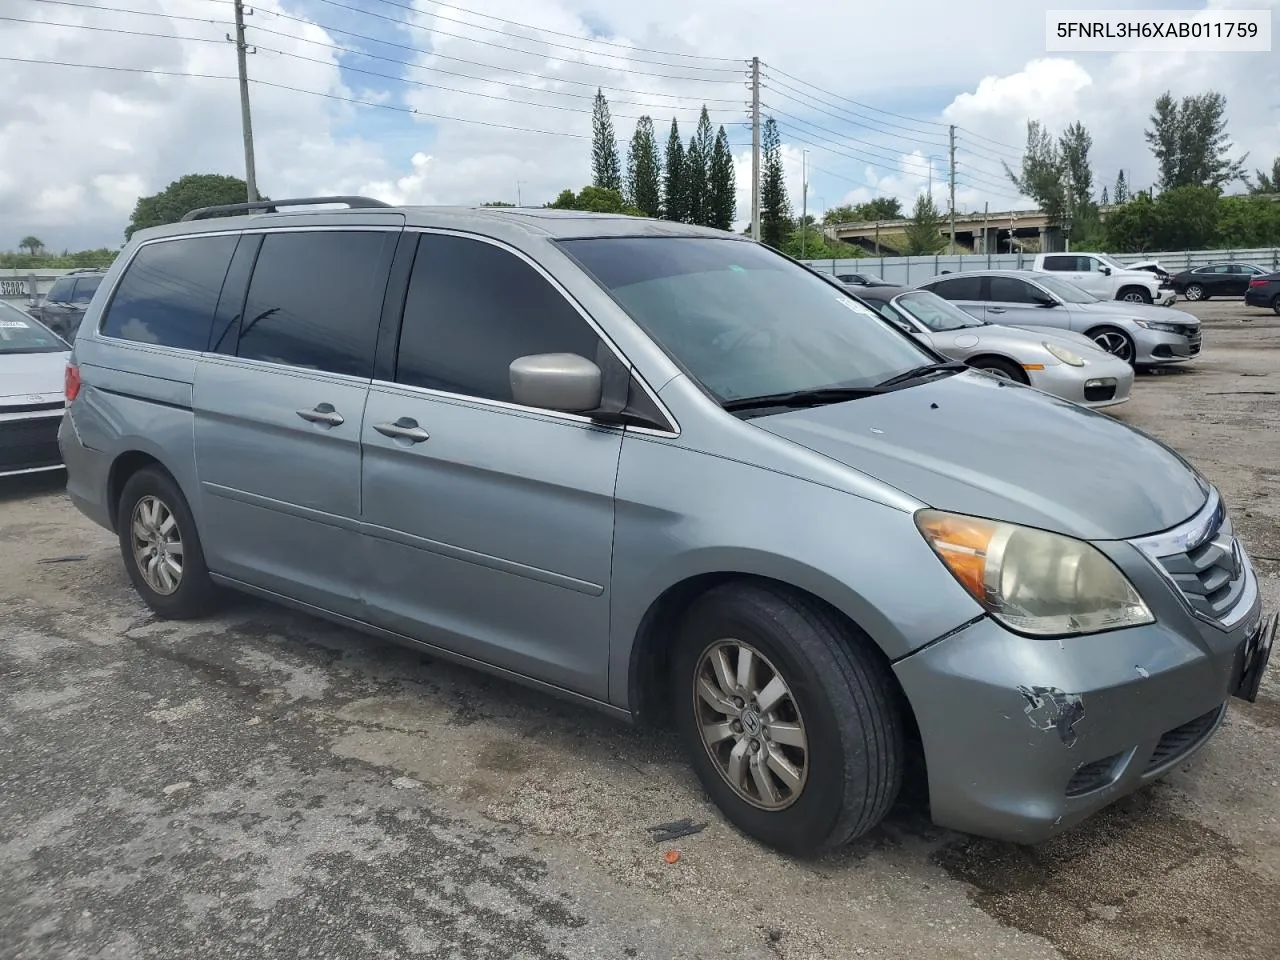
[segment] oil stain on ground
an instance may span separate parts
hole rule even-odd
[[[1169,812],[1156,787],[1124,799],[1073,831],[1040,846],[1029,847],[972,838],[950,844],[935,853],[935,861],[954,877],[975,887],[975,904],[1001,923],[1045,938],[1071,960],[1241,960],[1247,958],[1274,960],[1280,950],[1280,883],[1250,870],[1246,859],[1227,839],[1198,824]]]

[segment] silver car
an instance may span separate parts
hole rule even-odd
[[[1166,307],[1097,298],[1063,279],[1039,272],[983,270],[937,277],[918,285],[950,301],[977,318],[995,323],[1029,327],[1051,327],[1083,333],[1105,350],[1137,367],[1150,367],[1186,361],[1198,355],[1202,346],[1201,321],[1188,313]]]
[[[942,359],[831,283],[769,248],[719,230],[637,218],[535,209],[389,208],[371,199],[341,198],[349,210],[309,210],[282,200],[195,211],[188,221],[134,233],[90,305],[74,344],[61,437],[73,503],[118,536],[123,563],[138,593],[161,618],[196,618],[216,609],[222,587],[245,591],[587,704],[627,721],[675,724],[703,786],[733,824],[760,841],[800,855],[831,849],[873,829],[894,803],[907,770],[924,761],[933,819],[952,828],[1029,842],[1056,834],[1182,762],[1217,730],[1232,698],[1255,699],[1276,629],[1217,490],[1173,451],[1107,416]]]
[[[60,469],[62,465],[57,436],[64,409],[64,376],[71,347],[42,324],[10,304],[0,300],[0,477]]]
[[[887,286],[859,291],[857,297],[939,353],[995,376],[1023,383],[1081,405],[1100,409],[1128,401],[1135,372],[1128,363],[1100,349],[1091,339],[1068,331],[1020,328],[988,323],[967,313],[929,291]]]

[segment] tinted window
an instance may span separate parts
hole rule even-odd
[[[972,276],[958,276],[930,283],[926,287],[936,295],[949,300],[981,301],[982,297],[982,282],[980,277]]]
[[[1073,256],[1057,255],[1044,257],[1043,266],[1045,270],[1070,272],[1074,272],[1080,268],[1077,263],[1078,258]]]
[[[1029,284],[1018,278],[999,276],[992,276],[990,280],[990,287],[989,300],[993,302],[1031,304],[1037,303],[1037,291]]]
[[[359,377],[371,377],[379,316],[387,281],[388,258],[398,236],[391,232],[316,231],[265,235],[248,291],[237,348],[240,357]]]
[[[761,245],[729,239],[654,237],[619,237],[562,241],[561,245],[623,307],[636,323],[713,396],[722,401],[830,386],[867,387],[928,362],[931,358],[868,307],[815,274]]]
[[[210,236],[160,242],[142,246],[130,264],[110,303],[101,328],[105,335],[133,341],[202,351],[206,348],[214,311],[226,271],[237,240],[236,236]]]
[[[73,298],[73,302],[80,304],[87,304],[91,301],[94,294],[100,285],[102,277],[98,276],[83,278],[76,280]]]
[[[430,234],[421,236],[406,300],[395,378],[400,383],[493,400],[512,401],[509,364],[523,355],[564,352],[577,354],[602,365],[606,362],[599,337],[561,294],[529,264],[506,250],[485,242],[460,237]]]
[[[59,278],[53,285],[46,296],[46,300],[53,302],[70,302],[74,287],[74,280],[67,278]]]

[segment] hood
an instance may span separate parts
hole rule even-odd
[[[1026,524],[1090,540],[1125,539],[1169,529],[1193,515],[1206,501],[1209,486],[1171,449],[1114,419],[1031,389],[973,373],[963,373],[902,390],[828,406],[757,418],[751,423],[892,486],[937,509]]]
[[[1185,311],[1152,304],[1135,303],[1115,300],[1105,300],[1094,303],[1069,305],[1069,310],[1112,315],[1119,315],[1156,322],[1175,323],[1199,328],[1200,320],[1195,316]]]
[[[0,405],[37,402],[30,398],[37,396],[47,399],[57,399],[63,395],[65,370],[69,352],[52,352],[54,353],[0,354]]]

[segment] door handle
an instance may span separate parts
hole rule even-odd
[[[321,403],[311,410],[296,410],[297,415],[303,419],[309,422],[331,426],[337,426],[343,424],[345,420],[330,403]]]
[[[430,438],[428,432],[417,424],[416,420],[408,417],[402,417],[394,422],[375,424],[374,429],[382,435],[396,439],[404,439],[417,444]]]

